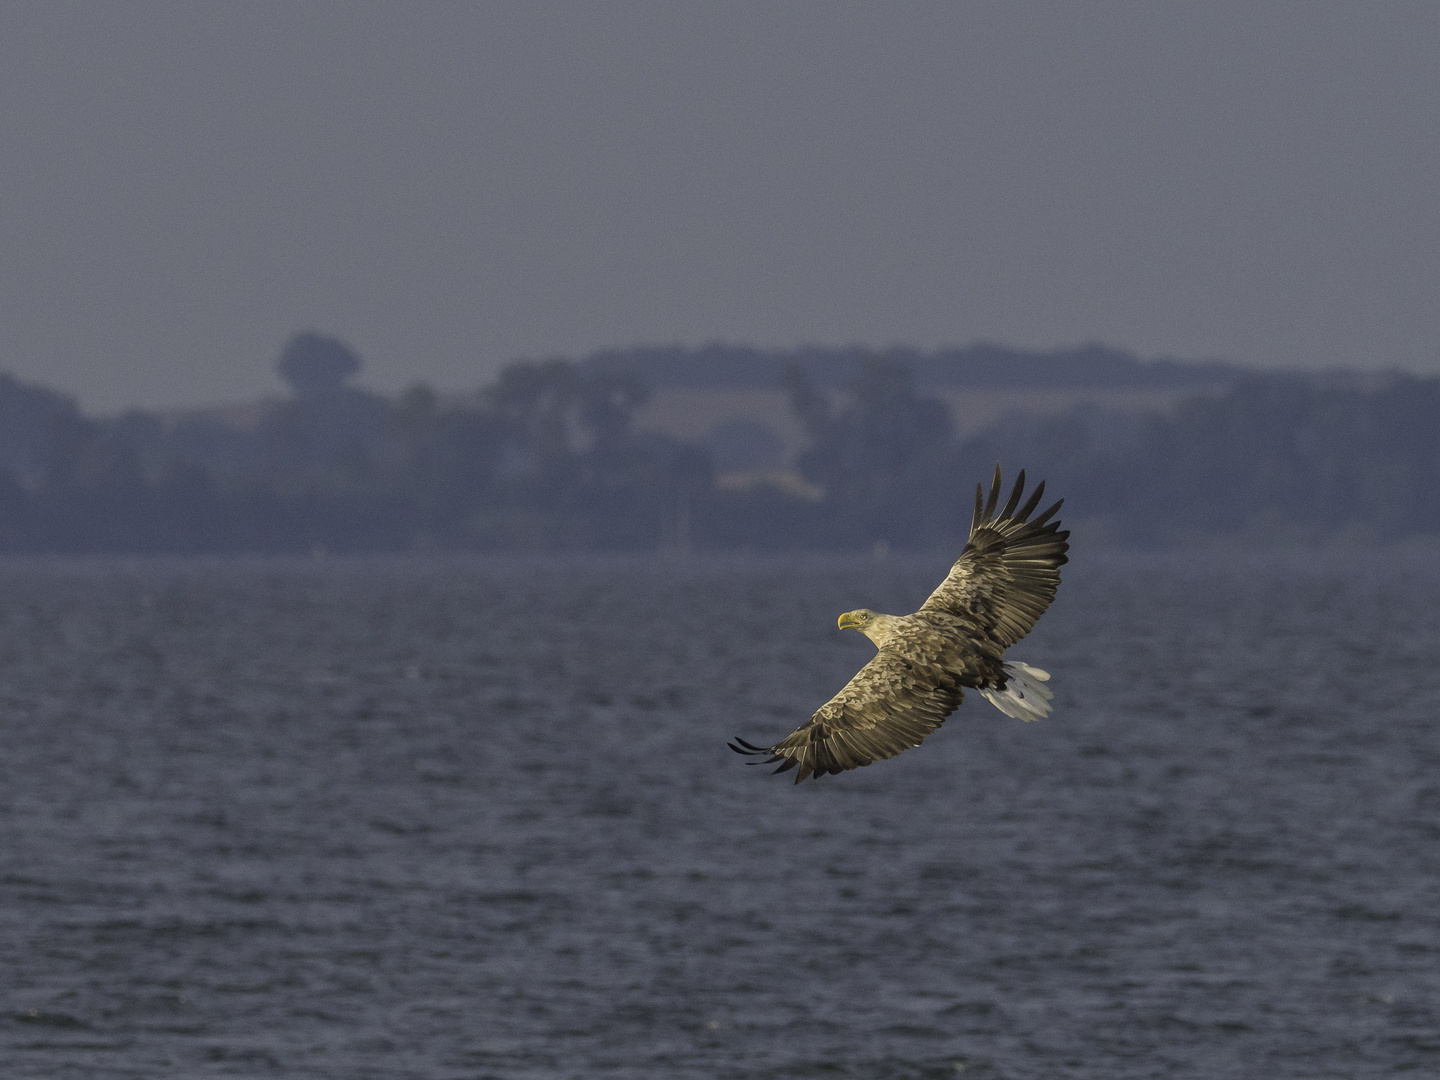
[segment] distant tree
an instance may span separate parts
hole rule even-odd
[[[553,479],[563,473],[571,473],[586,456],[592,465],[603,468],[616,459],[623,457],[632,444],[634,411],[646,401],[649,391],[635,375],[604,371],[592,375],[582,372],[566,360],[553,359],[540,362],[520,361],[507,366],[485,396],[485,402],[506,426],[510,443],[510,472],[533,476],[546,473]]]
[[[581,396],[581,384],[573,366],[566,360],[552,359],[541,362],[522,361],[506,365],[494,384],[484,392],[484,403],[500,419],[506,434],[504,471],[510,478],[521,477],[533,482],[542,476],[556,478],[570,470],[578,448],[577,413]]]
[[[948,413],[942,401],[916,394],[909,368],[889,357],[862,357],[855,377],[836,404],[812,384],[798,365],[786,372],[785,383],[793,411],[808,436],[810,446],[800,457],[801,474],[825,491],[825,502],[843,519],[845,532],[855,541],[912,538],[929,541],[929,534],[949,527],[953,508],[963,501],[954,468],[952,429]]]
[[[0,550],[41,552],[364,551],[419,549],[575,550],[868,548],[874,542],[954,551],[968,527],[973,485],[1002,460],[1009,478],[1023,465],[1033,483],[1044,477],[1081,535],[1142,543],[1184,543],[1215,535],[1273,545],[1336,536],[1381,543],[1417,534],[1440,535],[1440,379],[1254,376],[1149,414],[1109,413],[1084,404],[1062,414],[1015,415],[958,442],[943,402],[917,389],[904,354],[855,355],[848,385],[801,357],[784,384],[808,443],[797,464],[809,484],[717,482],[710,448],[646,429],[644,372],[620,364],[574,364],[561,359],[511,364],[478,396],[446,396],[419,385],[392,400],[345,384],[361,361],[343,342],[308,332],[289,341],[277,366],[296,393],[292,399],[177,418],[137,411],[113,417],[88,417],[66,396],[0,375]],[[733,441],[760,443],[766,428],[737,426]]]
[[[285,346],[276,364],[277,371],[299,397],[312,397],[334,394],[342,389],[345,381],[361,369],[362,361],[356,352],[341,340],[312,332],[302,332],[293,336]]]
[[[21,482],[34,482],[53,465],[55,439],[65,437],[75,426],[84,423],[74,399],[43,387],[21,383],[8,373],[0,373],[0,466],[9,470]]]
[[[635,413],[647,400],[648,390],[637,374],[619,370],[584,371],[564,359],[509,364],[484,395],[484,405],[503,433],[497,471],[499,504],[509,519],[495,534],[502,545],[520,545],[519,525],[528,531],[524,547],[543,542],[557,547],[644,548],[659,543],[685,547],[691,542],[691,517],[712,486],[712,466],[705,448],[680,444],[659,433],[635,430]]]

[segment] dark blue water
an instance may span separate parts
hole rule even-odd
[[[798,724],[867,658],[869,643],[833,629],[843,609],[912,610],[943,573],[943,563],[823,560],[654,562],[13,563],[0,568],[0,1076],[57,1078],[262,1076],[351,1078],[761,1077],[1254,1078],[1440,1076],[1440,569],[1421,556],[1250,559],[1100,556],[1080,551],[1051,613],[1013,655],[1054,672],[1055,717],[1022,725],[973,696],[925,746],[888,763],[796,788],[729,753],[728,736],[770,741]]]

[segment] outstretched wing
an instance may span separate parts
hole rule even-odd
[[[809,777],[837,773],[889,758],[918,745],[959,706],[964,692],[954,676],[942,670],[918,667],[900,655],[882,650],[804,725],[772,748],[757,747],[738,738],[728,745],[739,754],[770,755],[764,763],[782,762],[776,773],[798,767],[796,784]]]
[[[995,513],[1001,489],[1001,473],[998,463],[989,495],[982,508],[983,488],[977,484],[975,510],[968,542],[947,577],[919,609],[923,612],[944,612],[969,623],[981,637],[997,646],[996,657],[1028,633],[1053,600],[1060,581],[1059,567],[1067,562],[1069,530],[1059,530],[1060,521],[1050,521],[1064,503],[1062,499],[1031,521],[1029,517],[1039,503],[1045,488],[1043,480],[1017,512],[1026,477],[1023,469],[1000,514]]]

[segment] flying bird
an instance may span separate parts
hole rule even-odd
[[[1006,650],[1028,634],[1054,598],[1067,557],[1069,532],[1053,519],[1064,500],[1030,520],[1044,493],[1043,480],[1020,507],[1026,477],[1022,469],[1004,507],[995,514],[1002,486],[998,463],[987,501],[979,484],[968,541],[945,579],[913,615],[893,616],[860,609],[840,615],[838,627],[857,629],[878,646],[878,653],[804,725],[772,747],[758,747],[738,737],[728,745],[739,754],[765,757],[751,764],[779,764],[776,774],[797,768],[795,782],[865,766],[919,745],[961,704],[964,688],[973,688],[1008,716],[1032,722],[1050,714],[1049,674],[1019,661],[1002,659]]]

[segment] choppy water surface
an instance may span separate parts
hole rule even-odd
[[[888,763],[800,787],[745,765],[723,745],[735,733],[760,741],[786,734],[863,662],[871,646],[833,627],[846,608],[910,611],[940,577],[942,563],[835,560],[245,564],[12,563],[0,568],[0,1058],[6,1078],[272,1076],[344,1078],[769,1077],[1364,1077],[1440,1074],[1440,632],[1440,571],[1427,561],[1087,557],[1081,552],[1051,613],[1014,654],[1055,673],[1057,715],[1038,725],[1011,721],[974,695],[925,747]]]

